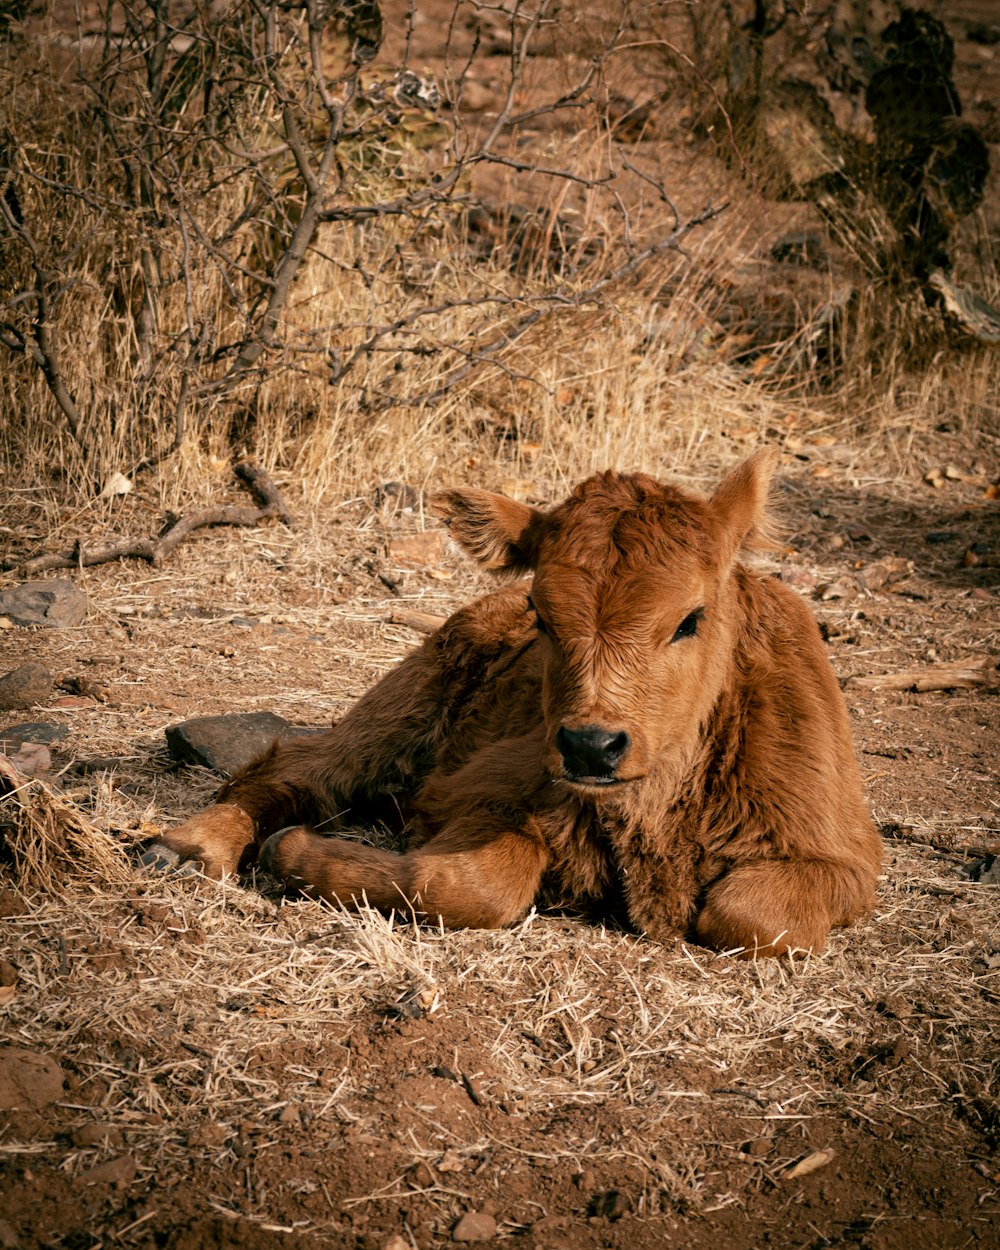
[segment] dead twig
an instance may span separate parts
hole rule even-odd
[[[397,609],[390,613],[387,619],[389,623],[402,625],[424,634],[433,634],[445,623],[446,617],[414,610]]]
[[[434,390],[411,396],[386,395],[368,404],[372,411],[381,412],[397,407],[419,407],[438,403],[460,382],[485,363],[503,367],[496,356],[504,349],[511,346],[539,321],[550,307],[560,307],[578,310],[588,303],[593,303],[604,291],[637,271],[656,256],[671,250],[680,250],[684,238],[696,228],[716,218],[729,206],[726,202],[720,205],[709,204],[697,214],[673,229],[667,237],[648,246],[582,290],[565,289],[520,297],[519,302],[541,304],[499,332],[491,341],[476,349],[462,348],[455,344],[449,344],[449,349],[465,357],[466,363],[458,367]]]
[[[870,689],[874,688],[921,693],[960,688],[997,688],[1000,684],[1000,676],[995,663],[989,656],[974,663],[964,661],[944,663],[921,668],[877,675],[857,676],[848,679],[847,686]]]
[[[87,567],[119,559],[133,558],[146,560],[156,568],[191,534],[201,528],[220,525],[253,526],[274,516],[291,525],[291,516],[278,489],[264,470],[246,461],[235,466],[234,473],[258,501],[258,506],[221,505],[173,519],[158,536],[140,539],[124,538],[86,544],[80,541],[67,551],[43,554],[26,561],[4,560],[1,566],[6,570],[17,568],[25,577],[56,568]]]

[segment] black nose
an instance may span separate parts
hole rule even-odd
[[[595,780],[606,781],[614,779],[618,765],[630,746],[630,737],[625,731],[609,731],[599,726],[585,726],[579,729],[559,728],[556,737],[556,744],[562,756],[566,775],[570,780]]]

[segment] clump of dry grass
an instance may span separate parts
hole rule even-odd
[[[72,798],[57,792],[41,779],[23,776],[5,756],[0,754],[0,812],[2,816],[2,841],[0,853],[8,865],[18,888],[27,891],[60,892],[68,889],[75,891],[83,882],[90,886],[127,879],[130,874],[124,845],[92,823]]]
[[[2,1022],[8,1044],[52,1054],[69,1078],[66,1097],[33,1133],[16,1121],[0,1145],[8,1158],[83,1185],[82,1174],[128,1150],[157,1235],[195,1211],[344,1240],[356,1217],[389,1223],[422,1202],[433,1245],[470,1206],[494,1198],[503,1234],[519,1233],[569,1194],[587,1206],[573,1177],[589,1172],[630,1194],[636,1219],[751,1205],[756,1190],[773,1191],[796,1162],[862,1127],[890,1143],[909,1131],[930,1142],[942,1169],[961,1169],[995,1134],[995,963],[1000,941],[994,889],[960,877],[961,856],[895,840],[874,916],[834,936],[828,954],[808,961],[743,963],[680,943],[663,946],[569,917],[533,914],[512,931],[442,933],[368,911],[351,915],[312,901],[284,901],[266,879],[221,882],[143,875],[121,849],[207,802],[218,780],[202,769],[172,770],[162,753],[162,726],[196,713],[269,707],[298,722],[318,723],[336,715],[417,637],[385,620],[399,601],[441,614],[474,592],[474,577],[452,552],[432,569],[400,573],[396,597],[366,568],[394,533],[423,524],[419,515],[386,518],[366,500],[321,511],[316,525],[211,534],[180,549],[166,572],[131,564],[83,570],[93,614],[79,630],[10,637],[60,671],[94,670],[108,680],[109,703],[45,713],[73,726],[65,748],[79,759],[128,752],[115,769],[87,775],[62,791],[36,782],[2,804],[23,808],[20,859],[0,865],[0,882],[21,899],[21,912],[5,918],[6,956],[18,973]],[[711,478],[712,456],[731,456],[733,442],[693,406],[672,436],[705,428],[683,462],[690,476]],[[778,416],[765,391],[748,410],[737,381],[713,400],[752,432]],[[111,1126],[126,1145],[76,1145],[75,1133],[96,1124]],[[559,475],[537,462],[525,466],[547,492],[560,489]],[[232,617],[267,617],[251,632]],[[340,574],[349,577],[340,601],[331,593]],[[742,1149],[750,1142],[770,1143],[759,1157]],[[418,1193],[411,1168],[429,1168]],[[490,462],[499,479],[513,460]],[[953,793],[939,803],[954,816]]]

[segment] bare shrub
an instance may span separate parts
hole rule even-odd
[[[476,29],[461,30],[458,5],[445,33],[442,82],[414,71],[408,28],[394,64],[378,63],[384,32],[380,6],[238,0],[223,6],[103,2],[91,27],[21,26],[3,45],[4,105],[0,213],[6,271],[0,306],[10,458],[34,469],[55,465],[76,486],[103,482],[112,471],[133,473],[179,453],[179,466],[244,449],[277,459],[325,460],[335,446],[342,478],[379,455],[380,413],[395,412],[386,444],[426,438],[427,416],[489,369],[515,381],[528,376],[515,351],[542,325],[586,311],[713,215],[711,206],[683,218],[657,177],[644,173],[646,188],[669,212],[649,230],[615,186],[629,162],[610,125],[605,69],[627,36],[629,11],[568,30],[579,49],[559,81],[538,85],[531,58],[552,39],[557,7],[474,10]],[[506,47],[506,75],[495,112],[470,123],[460,109],[486,38]],[[526,206],[478,193],[485,172],[526,175],[533,202]],[[524,150],[524,139],[567,114],[579,118],[581,142]],[[29,78],[36,97],[29,104],[20,86]]]

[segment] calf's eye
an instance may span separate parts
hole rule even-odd
[[[699,622],[703,616],[704,608],[698,608],[687,615],[681,622],[677,628],[670,642],[675,643],[684,639],[694,636],[697,632]]]

